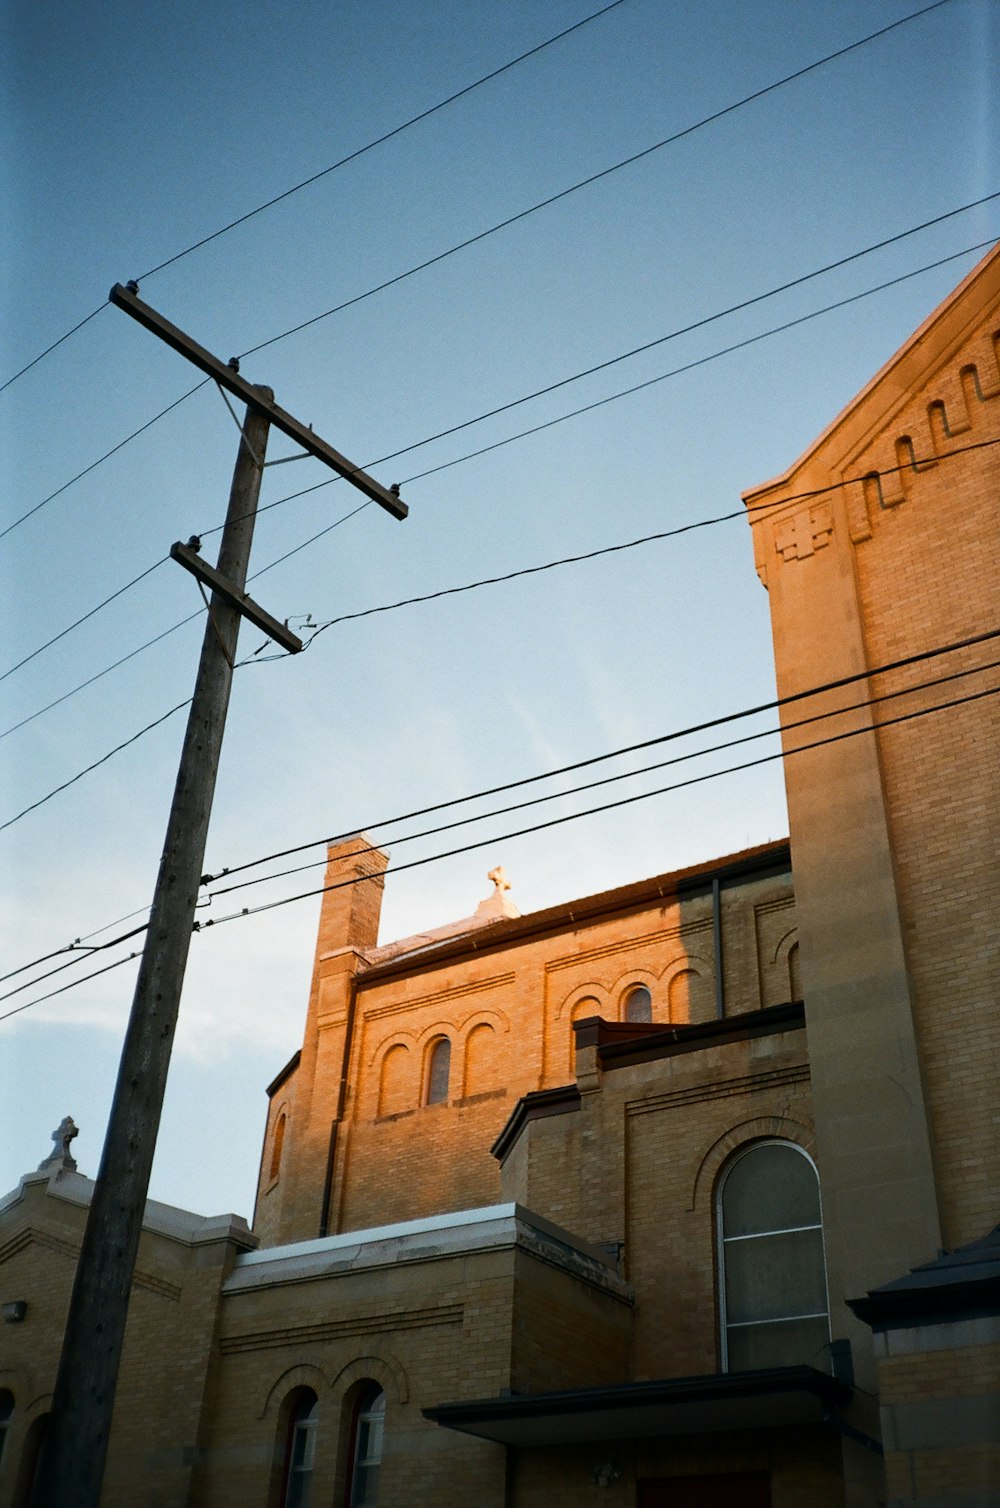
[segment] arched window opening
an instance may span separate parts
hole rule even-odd
[[[32,1419],[26,1431],[12,1497],[12,1508],[27,1508],[37,1481],[49,1425],[50,1415],[46,1412]]]
[[[443,1036],[437,1040],[431,1049],[428,1063],[427,1086],[425,1101],[428,1105],[446,1102],[448,1098],[451,1050],[451,1041]]]
[[[624,1018],[626,1022],[632,1023],[643,1024],[652,1022],[652,998],[649,989],[644,986],[636,986],[629,991],[626,998]]]
[[[795,1364],[814,1364],[830,1337],[818,1177],[809,1157],[792,1143],[766,1142],[752,1146],[733,1160],[720,1185],[718,1199],[722,1357],[724,1371],[743,1371]]]
[[[349,1508],[377,1508],[379,1474],[383,1453],[385,1410],[385,1393],[372,1383],[361,1392],[357,1403],[352,1434],[352,1463]]]
[[[271,1182],[275,1181],[279,1175],[286,1127],[287,1115],[282,1111],[277,1120],[274,1131],[272,1141],[269,1177]]]
[[[799,943],[795,941],[789,950],[788,961],[790,1000],[799,1001],[803,999],[803,990],[801,977]]]
[[[2,1458],[5,1441],[14,1411],[14,1395],[9,1389],[3,1388],[0,1392],[0,1458]]]
[[[315,1449],[318,1414],[318,1397],[311,1389],[302,1389],[294,1401],[289,1412],[281,1508],[309,1508]]]

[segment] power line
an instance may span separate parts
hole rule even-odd
[[[321,633],[339,624],[491,586],[633,549],[756,513],[773,510],[777,505],[773,503],[753,505],[626,541],[462,584],[343,614],[316,625],[304,647],[308,648]],[[783,507],[788,502],[805,500],[837,490],[841,487],[864,482],[876,475],[880,478],[910,470],[908,463],[850,478],[780,500]],[[983,449],[1000,443],[999,437],[937,454],[933,460],[944,460],[969,451]],[[921,457],[914,463],[918,466],[925,464],[929,458]]]
[[[466,86],[375,139],[176,253],[139,276],[144,279],[152,276],[317,181],[363,156],[523,62],[618,7],[625,0],[612,0],[610,3]],[[102,303],[14,374],[0,386],[0,394],[84,326],[107,306]]]
[[[891,673],[948,654],[977,647],[1000,638],[1000,627],[924,650],[731,713],[559,767],[549,771],[502,784],[375,822],[361,824],[379,830],[472,801],[502,794],[540,781],[575,772],[617,758],[722,727],[729,723],[798,704],[810,698],[846,688],[877,676]],[[207,874],[201,878],[204,886],[274,860],[283,858],[351,836],[353,830],[283,849],[237,866],[228,866],[216,875]]]
[[[679,141],[863,46],[949,2],[949,0],[938,0],[930,5],[821,58],[743,97],[604,169],[590,175],[377,285],[341,303],[251,347],[240,355],[240,359],[256,353],[415,275],[509,227],[626,168]]]
[[[103,454],[45,497],[0,531],[0,541],[77,482],[81,480],[189,398],[211,379],[204,378],[189,389]]]
[[[863,711],[897,698],[916,694],[974,675],[1000,668],[1000,659],[987,663],[971,666],[925,681],[879,694],[842,707],[837,707],[775,727],[771,727],[681,754],[630,770],[624,771],[481,813],[468,816],[400,837],[382,839],[357,852],[371,851],[383,841],[391,843],[395,847],[503,815],[559,800],[714,754],[751,742],[786,734],[792,731],[853,712]],[[220,896],[323,866],[325,858],[212,890],[209,902]]]
[[[667,138],[642,152],[549,198],[469,239],[457,244],[449,249],[393,278],[311,319],[296,325],[241,353],[240,360],[278,342],[316,322],[351,306],[424,269],[506,227],[586,185],[654,151],[675,141],[708,123],[775,89],[830,60],[856,48],[913,18],[906,18],[890,26],[812,65],[736,103],[671,137]],[[559,382],[554,383],[508,405],[504,405],[465,423],[443,431],[420,443],[425,444],[454,432],[482,419],[503,412],[508,408],[555,390],[569,382],[594,373],[680,335],[689,333],[729,314],[748,308],[764,299],[786,291],[826,272],[834,270],[873,251],[881,249],[922,230],[940,223],[956,215],[986,203],[1000,195],[998,191],[924,223],[815,271],[734,306],[623,354]],[[110,450],[93,462],[22,515],[0,532],[0,540],[82,478],[184,401],[210,379],[204,380],[158,413]],[[935,4],[926,9],[935,9],[953,0],[935,0]],[[926,12],[919,12],[914,15],[921,15]]]
[[[249,355],[396,284],[597,181],[623,169],[836,60],[945,5],[952,0],[936,1],[751,93],[650,146],[582,180],[379,285],[250,348],[244,355]],[[140,275],[138,282],[159,272],[325,176],[350,163],[505,72],[620,5],[623,0],[613,2],[381,136],[185,248]],[[103,303],[5,382],[0,393],[103,310]]]
[[[46,641],[0,674],[0,681],[4,680],[49,648],[68,635],[143,580],[162,565],[170,557],[162,557],[86,612],[79,618]]]
[[[805,688],[799,691],[753,707],[749,707],[702,722],[648,739],[599,754],[535,775],[528,775],[522,778],[462,796],[455,796],[447,801],[440,801],[435,804],[398,814],[394,817],[384,817],[376,822],[361,822],[360,826],[378,831],[400,825],[401,822],[409,822],[417,817],[423,817],[474,801],[482,801],[489,796],[499,795],[528,786],[586,769],[632,754],[686,737],[692,737],[696,733],[703,733],[733,722],[759,715],[764,712],[771,712],[832,691],[839,691],[875,677],[923,664],[931,659],[986,644],[996,638],[1000,638],[1000,627],[970,638],[960,639],[926,650],[920,650],[897,659],[845,677]],[[202,875],[202,887],[216,883],[219,879],[228,878],[283,858],[289,858],[297,854],[304,854],[314,847],[321,847],[350,836],[354,829],[318,838],[267,854],[243,864],[225,867],[216,875]],[[76,943],[86,942],[124,921],[129,921],[148,910],[147,906],[136,911],[131,911],[113,921],[108,921],[102,926],[75,939]],[[1,984],[17,974],[46,963],[63,949],[54,953],[48,953],[29,964],[25,964],[0,979]],[[900,695],[923,687],[904,688]],[[868,705],[885,698],[867,698]],[[802,493],[802,499],[817,493]],[[936,680],[925,685],[939,685]],[[126,933],[118,942],[132,934]],[[853,709],[836,709],[841,711]],[[981,669],[987,667],[973,667]]]
[[[138,959],[140,955],[134,952],[81,978],[79,977],[68,983],[41,996],[24,1003],[0,1015],[0,1023],[32,1007],[111,971],[131,961]]]
[[[991,238],[980,242],[877,285],[852,296],[839,300],[738,342],[649,379],[587,404],[494,442],[415,474],[405,479],[401,485],[407,485],[493,451],[504,447],[519,440],[533,435],[605,406],[622,398],[633,395],[659,383],[697,368],[809,321],[854,303],[899,284],[923,273],[934,269],[993,244],[995,238]],[[19,722],[0,733],[0,739],[4,738],[53,708],[80,690],[84,689],[105,674],[136,654],[158,642],[164,635],[159,635],[103,671],[79,684],[70,691],[46,705]],[[41,646],[0,676],[0,681],[56,642],[113,601],[118,596],[142,579],[141,574],[114,593],[52,639]],[[255,579],[320,539],[349,518],[362,511],[369,505],[365,502],[351,512],[336,520],[257,571],[251,579]],[[332,479],[326,479],[307,488],[298,490],[261,507],[257,511],[262,513],[283,505],[288,502],[330,485]],[[418,449],[436,439],[441,438],[442,434],[435,434],[400,450],[366,463],[366,467],[374,467]],[[689,529],[703,527],[711,523],[725,521],[740,514],[728,514],[717,520],[709,520],[689,525],[679,531],[670,531],[664,536],[649,536],[650,540],[660,537],[668,537],[671,532],[685,532]],[[494,410],[475,419],[465,421],[454,429],[466,428],[477,422],[491,416],[500,410]],[[209,537],[220,530],[221,525],[200,531],[201,538]],[[538,395],[533,393],[504,407],[513,407]],[[447,595],[447,592],[432,594],[426,598],[413,598],[408,601],[430,600],[434,595]],[[345,618],[367,615],[363,613],[359,613],[332,620],[334,622],[345,621]],[[258,663],[266,663],[271,659],[281,657],[270,655]],[[174,628],[193,620],[189,617],[174,626]],[[632,548],[632,545],[610,547],[611,551],[620,548]],[[471,587],[451,589],[457,591],[471,590]],[[384,611],[388,609],[371,609],[366,612]],[[144,428],[155,422],[155,419],[148,421]],[[563,385],[576,378],[564,379]],[[532,569],[541,570],[551,568],[546,566]],[[714,319],[721,318],[722,314],[710,317]],[[186,396],[190,396],[197,389],[192,389]],[[640,544],[646,541],[638,540],[633,544]],[[162,410],[160,417],[170,409]],[[578,376],[590,375],[586,371]],[[673,338],[667,335],[664,340]],[[564,562],[552,562],[556,565]],[[952,214],[961,213],[953,210]],[[445,434],[455,431],[441,432]],[[169,628],[166,633],[173,632]],[[904,235],[912,234],[905,231]],[[604,553],[599,551],[594,554]],[[771,295],[760,295],[766,297]]]
[[[781,751],[720,770],[704,773],[656,790],[634,794],[596,807],[550,819],[524,828],[483,839],[443,853],[388,867],[384,873],[393,874],[502,842],[653,798],[730,774],[737,773],[801,753],[815,750],[869,732],[874,732],[938,712],[950,710],[1000,693],[1000,685],[967,695],[931,708],[921,709],[872,725],[847,731],[788,751]],[[359,882],[357,877],[252,907],[196,925],[199,930],[275,909]]]
[[[0,825],[0,832],[5,830],[71,786],[145,735],[166,721],[177,712],[189,706],[192,699],[188,698],[175,706],[142,728],[94,762]]]
[[[785,751],[780,751],[722,769],[702,773],[651,791],[641,792],[577,812],[561,815],[527,827],[481,839],[441,853],[426,856],[400,864],[388,866],[385,873],[396,874],[520,837],[670,793],[712,780],[832,745],[866,733],[876,732],[933,714],[958,708],[1000,693],[1000,684],[927,708],[917,709],[880,722],[852,729]],[[245,908],[222,917],[194,923],[194,931],[204,931],[211,927],[276,909],[359,883],[363,876],[354,876],[349,878],[276,900]],[[103,974],[138,956],[133,954],[23,1004],[0,1016],[1,1021]],[[970,674],[997,667],[999,661],[958,674]],[[927,688],[919,685],[901,690],[900,695],[917,692]],[[500,813],[494,811],[469,820],[485,820]],[[556,799],[572,792],[562,792],[545,799]],[[838,709],[829,715],[857,709]],[[410,840],[404,837],[393,841],[398,843]],[[765,730],[772,735],[780,730]],[[357,852],[371,851],[367,846]]]
[[[406,478],[400,486],[417,481],[588,412],[768,338],[870,296],[994,244],[995,236],[973,245],[806,314],[584,406]],[[597,364],[365,463],[365,470],[377,467],[582,379],[776,295],[910,235],[935,222],[930,221],[771,290]],[[257,512],[265,512],[343,479],[332,477],[262,506]],[[199,537],[206,538],[222,529],[220,525],[199,530]],[[945,219],[975,206],[968,205],[948,213]],[[988,197],[1000,198],[1000,190]]]
[[[992,236],[983,241],[865,290],[788,321],[639,383],[503,438],[403,479],[400,485],[405,486],[554,427],[569,420],[594,411],[627,396],[631,396],[676,376],[681,375],[829,313],[852,304],[995,243],[996,237]],[[426,440],[407,449],[416,449],[430,441]],[[390,454],[385,460],[396,458]],[[474,420],[459,428],[479,421]],[[369,464],[378,465],[380,460]]]
[[[624,0],[612,0],[608,4],[482,77],[421,112],[367,144],[263,203],[142,274],[138,280],[151,276],[298,192],[392,139],[506,72],[616,8]]]
[[[21,377],[103,311],[106,306],[105,301],[59,337],[51,344],[3,383],[0,387],[0,393],[3,392]]]

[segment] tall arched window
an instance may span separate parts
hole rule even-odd
[[[304,1387],[294,1399],[289,1412],[281,1508],[309,1508],[315,1449],[318,1408],[317,1395],[310,1389]]]
[[[651,994],[648,988],[640,985],[633,988],[629,991],[626,998],[624,1018],[627,1023],[652,1023],[652,1001]]]
[[[448,1098],[451,1049],[451,1044],[448,1038],[440,1037],[433,1045],[429,1053],[425,1102],[427,1105],[446,1102]]]
[[[0,1457],[2,1457],[6,1437],[12,1418],[15,1402],[13,1393],[9,1389],[4,1388],[0,1390]]]
[[[352,1460],[349,1508],[377,1508],[379,1474],[383,1451],[385,1408],[385,1394],[376,1384],[370,1384],[359,1395],[355,1413],[352,1437]]]
[[[286,1127],[287,1115],[283,1110],[279,1115],[275,1126],[272,1141],[269,1175],[270,1181],[274,1182],[279,1176]]]
[[[724,1370],[742,1371],[796,1364],[814,1364],[830,1338],[818,1177],[810,1158],[794,1144],[774,1141],[755,1144],[733,1159],[720,1184],[718,1200],[722,1358]]]

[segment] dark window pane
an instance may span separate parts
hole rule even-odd
[[[432,1049],[428,1077],[427,1104],[446,1102],[448,1096],[451,1044],[447,1038],[441,1038]]]
[[[652,1023],[652,1003],[650,991],[646,987],[640,986],[633,989],[627,997],[625,1013],[626,1021],[632,1023]]]
[[[820,1224],[818,1185],[815,1172],[809,1160],[793,1147],[779,1144],[762,1144],[737,1161],[726,1178],[722,1198],[724,1230],[727,1236],[778,1230]]]
[[[829,1340],[829,1325],[825,1317],[795,1320],[730,1329],[727,1333],[728,1371],[744,1371],[791,1365],[823,1366],[825,1359],[825,1348]]]
[[[729,1324],[766,1319],[789,1318],[826,1311],[825,1275],[821,1231],[815,1230],[725,1242],[726,1296],[726,1317]]]

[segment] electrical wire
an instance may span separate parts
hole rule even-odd
[[[107,965],[85,976],[77,978],[64,985],[41,996],[24,1003],[0,1015],[0,1023],[44,1001],[66,992],[138,958],[139,952],[133,952],[125,957]]]
[[[377,138],[310,176],[141,274],[137,281],[150,277],[298,192],[382,145],[508,71],[618,7],[625,0],[613,0],[601,8],[433,105]],[[938,0],[939,5],[948,0]],[[937,8],[929,5],[928,10]]]
[[[952,2],[948,0],[938,0],[745,96],[647,148],[595,174],[384,283],[251,348],[244,355],[252,354],[420,271],[559,200],[707,126],[834,61]],[[624,2],[614,0],[604,7],[424,111],[376,139],[190,245],[140,275],[139,281],[149,278],[320,179],[360,157],[601,16]],[[0,386],[1,393],[102,311],[103,303]]]
[[[727,775],[740,772],[827,746],[867,732],[874,732],[938,712],[950,710],[1000,693],[1000,685],[929,708],[922,709],[862,728],[855,729],[786,751],[781,751],[723,769],[706,773],[651,791],[634,794],[596,807],[550,819],[530,826],[490,837],[438,854],[386,867],[385,874],[394,874],[578,820],[630,805]],[[257,905],[194,926],[197,931],[284,907],[359,882],[361,876]]]
[[[176,713],[191,704],[192,698],[187,698],[139,730],[95,761],[12,817],[0,824],[0,833],[45,804],[55,796],[68,788],[148,733],[166,721]]]
[[[747,760],[739,765],[734,765],[690,777],[684,780],[646,792],[640,792],[609,802],[605,802],[597,807],[589,807],[582,811],[575,811],[523,828],[475,841],[439,854],[433,854],[402,864],[391,864],[385,872],[395,875],[430,864],[438,863],[446,858],[452,858],[489,846],[550,828],[591,816],[625,807],[660,796],[720,778],[724,775],[731,775],[771,763],[779,759],[789,759],[797,754],[813,751],[859,736],[864,733],[877,733],[885,728],[895,727],[938,712],[945,712],[1000,694],[1000,684],[950,700],[933,707],[924,707],[889,718],[881,722],[873,722],[857,728],[852,728],[810,743],[804,743],[793,748],[781,750],[752,760]],[[245,906],[238,911],[222,917],[211,918],[207,921],[195,921],[192,932],[201,932],[209,927],[217,926],[266,911],[274,911],[285,906],[323,894],[333,890],[341,890],[349,885],[359,884],[365,876],[353,876],[345,879],[291,896],[286,896],[272,902],[265,902],[257,906]],[[74,980],[63,986],[26,1002],[0,1016],[0,1021],[4,1021],[35,1004],[39,1004],[80,985],[103,974],[136,957],[136,953],[131,953],[126,958]],[[909,686],[880,698],[874,698],[871,704],[886,700],[893,695],[908,695],[930,690],[933,686],[971,674],[975,674],[1000,667],[1000,662],[992,662],[988,665],[981,665],[929,682],[925,685]],[[508,808],[481,814],[477,817],[470,817],[464,822],[478,822],[516,810],[521,810],[529,805],[537,805],[539,801],[557,801],[563,796],[572,795],[576,792],[556,792],[546,798],[539,798],[535,801],[527,802]],[[814,718],[803,719],[790,727],[801,727],[809,722],[820,721],[828,716],[844,715],[855,710],[864,710],[870,704],[862,701],[851,707],[839,707]],[[737,739],[728,745],[719,745],[715,748],[703,749],[683,758],[696,757],[700,754],[708,754],[749,740]],[[104,944],[104,947],[118,946],[132,936],[146,930],[145,924],[132,932]],[[776,728],[769,728],[761,733],[751,734],[751,737],[775,736],[779,731],[790,731]],[[34,980],[28,986],[18,986],[18,990],[10,993],[15,995],[22,988],[31,988],[42,980]],[[395,838],[394,843],[403,843],[411,838]],[[593,786],[610,783],[608,781],[594,781]],[[281,876],[261,876],[265,879],[283,878]],[[681,760],[668,760],[663,764],[678,763]],[[413,834],[412,837],[421,837],[429,834]],[[650,766],[650,769],[663,768],[665,766]],[[580,790],[591,789],[594,787],[583,786]],[[447,831],[444,827],[432,831]],[[371,852],[370,847],[359,852]],[[451,826],[465,825],[465,823],[455,823]],[[644,774],[643,770],[631,774]],[[220,895],[229,891],[219,891]],[[808,695],[807,691],[800,695]]]
[[[181,250],[140,275],[140,279],[149,278],[319,180],[363,156],[443,109],[621,5],[625,0],[613,0],[608,4],[421,112],[394,128]],[[4,382],[0,387],[0,394],[98,315],[108,305],[105,301]]]
[[[170,557],[162,557],[89,610],[76,620],[0,674],[1,682],[72,632],[139,583],[161,566]]]
[[[762,739],[784,735],[801,728],[854,712],[862,711],[900,697],[912,695],[991,670],[1000,669],[1000,659],[972,666],[913,685],[882,693],[842,707],[837,707],[775,727],[771,727],[690,751],[634,769],[620,772],[478,814],[464,817],[415,833],[389,839],[384,837],[354,852],[360,854],[373,851],[384,842],[392,842],[392,848],[496,817],[538,806],[698,759]],[[324,866],[327,860],[322,859],[288,869],[241,881],[212,890],[208,898],[210,903],[220,896]]]
[[[917,653],[853,675],[812,687],[765,704],[731,713],[706,723],[695,725],[548,771],[465,796],[442,802],[376,823],[367,823],[362,826],[379,831],[404,821],[553,778],[633,753],[753,716],[854,684],[960,650],[980,645],[1000,637],[1000,628],[983,634]],[[418,832],[393,838],[383,837],[380,841],[390,841],[396,845],[435,835],[445,831],[572,795],[698,758],[762,738],[785,734],[827,719],[866,710],[898,697],[922,693],[953,681],[1000,667],[1000,660],[970,666],[908,686],[867,697],[849,705],[840,706],[773,728],[769,728],[718,744],[694,750],[676,757],[535,798]],[[356,828],[338,835],[315,840],[273,853],[241,865],[223,869],[218,876],[204,875],[200,883],[203,888],[263,864],[358,835]],[[215,890],[200,905],[209,904],[216,897],[250,885],[271,881],[318,866],[312,863],[292,869],[267,875]],[[37,967],[64,952],[75,951],[86,938],[79,938],[69,947],[50,952],[2,977],[1,983],[31,968]],[[147,922],[86,952],[84,956],[116,946],[147,930]],[[85,937],[94,937],[120,923],[149,911],[147,906],[104,925]],[[868,729],[861,728],[787,752],[801,752],[806,748],[816,748]],[[944,710],[938,707],[870,726],[875,728],[891,726],[927,711]],[[996,687],[944,705],[959,706],[1000,689]],[[5,999],[48,978],[48,974],[18,986],[0,999]],[[50,972],[55,974],[81,960],[75,959]],[[714,778],[711,774],[681,784],[697,783],[701,779]],[[375,845],[367,844],[358,853],[370,852]],[[195,923],[195,931],[214,923]],[[763,760],[734,768],[750,768]],[[733,773],[728,770],[713,773]],[[662,794],[659,790],[648,795]],[[666,787],[670,790],[680,787]]]
[[[403,481],[400,485],[407,485],[504,447],[521,439],[526,438],[612,403],[620,399],[637,393],[671,378],[685,373],[795,327],[813,319],[847,306],[906,281],[927,271],[932,270],[993,244],[995,238],[991,238],[978,243],[894,278],[863,291],[786,322],[678,367],[617,392],[520,431],[455,458],[414,474]],[[164,635],[158,635],[103,671],[76,686],[71,690],[0,733],[1,739],[16,731],[89,685],[136,654],[158,642]],[[367,501],[347,514],[336,520],[257,571],[249,579],[254,580],[316,542],[348,519],[363,511],[370,505]],[[9,670],[0,676],[0,681],[59,640],[110,603],[118,596],[144,578],[140,575],[114,593],[52,639],[38,648]],[[327,486],[342,478],[326,479],[309,487],[298,490],[261,507],[256,510],[258,514],[266,512]],[[374,467],[401,456],[430,443],[441,435],[433,435],[408,447],[367,463],[364,469]],[[711,523],[724,521],[741,515],[737,514],[725,515],[717,520],[709,520],[687,526],[683,529],[675,532],[684,532],[688,529],[706,526]],[[204,538],[221,531],[224,525],[220,525],[200,531],[200,537]],[[492,415],[486,414],[474,420],[466,421],[455,428],[461,429]],[[267,663],[274,658],[284,658],[277,656],[269,656],[255,663]],[[414,598],[409,601],[431,600],[434,595],[445,595],[449,593],[438,593],[424,599]],[[191,621],[189,616],[173,627],[180,627],[184,623]],[[472,587],[455,588],[454,591],[470,590]],[[669,533],[663,536],[649,536],[650,540],[660,537],[669,537]],[[612,549],[633,547],[630,545],[611,547]],[[516,400],[517,403],[528,401],[528,398]],[[370,609],[369,612],[381,611],[386,609]],[[543,570],[551,567],[537,567],[536,570]],[[348,616],[364,616],[365,614],[345,615]],[[344,621],[344,619],[336,619],[332,622]],[[635,544],[644,543],[636,540]],[[165,632],[172,632],[173,628]],[[500,580],[508,578],[496,578]]]
[[[107,306],[106,300],[65,332],[34,358],[0,385],[0,394],[11,386],[20,378],[103,311]]]
[[[175,409],[208,383],[210,379],[206,378],[201,380],[136,429],[41,500],[0,531],[0,541],[79,481],[84,478],[164,417]]]
[[[548,771],[491,787],[463,796],[362,825],[379,830],[470,802],[501,794],[549,779],[579,771],[607,761],[714,730],[730,723],[799,704],[811,698],[850,687],[875,677],[895,672],[949,654],[978,647],[1000,638],[1000,626],[978,634],[927,649],[727,714],[561,766]],[[313,840],[274,852],[236,866],[227,866],[217,874],[204,874],[201,883],[205,886],[255,867],[352,836],[354,830]]]
[[[995,236],[973,245],[789,321],[604,398],[404,479],[401,487],[551,427],[700,366],[870,296],[994,244]],[[928,222],[787,283],[597,364],[365,463],[358,470],[374,468],[566,386],[785,291],[916,232],[933,222]],[[350,478],[350,474],[333,476],[256,509],[258,515],[305,495]],[[202,539],[222,530],[221,524],[198,530]],[[1000,198],[1000,190],[988,197]],[[949,217],[964,210],[949,211]]]

